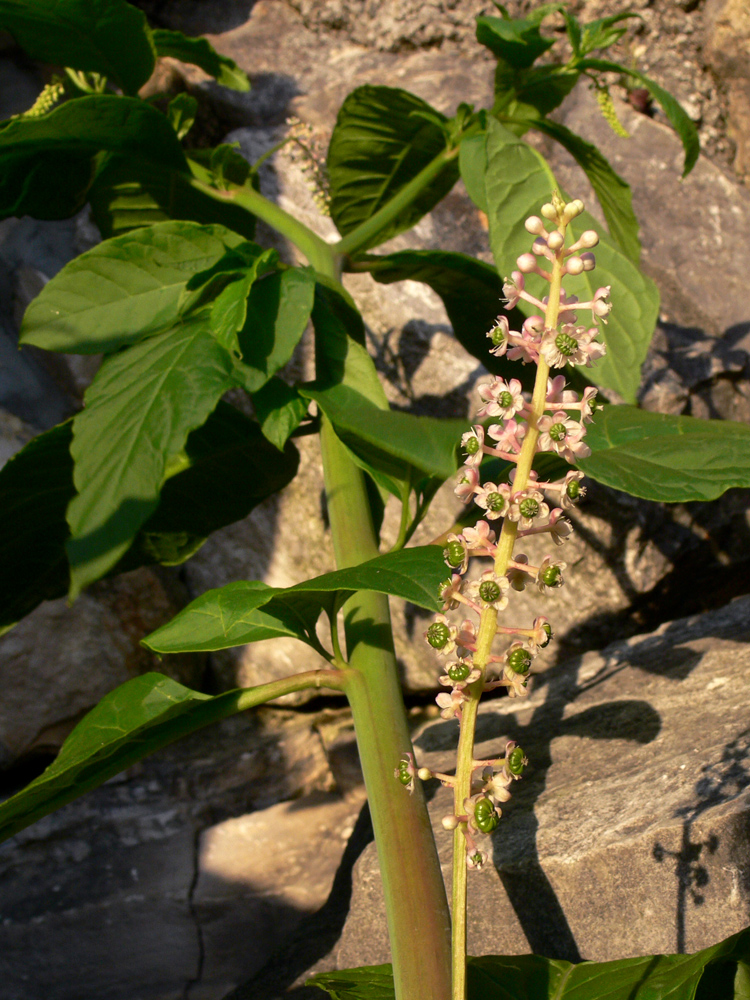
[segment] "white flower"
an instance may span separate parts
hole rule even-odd
[[[551,415],[545,415],[540,418],[537,425],[540,432],[538,443],[538,451],[554,451],[573,464],[577,457],[585,457],[590,454],[590,449],[582,442],[587,430],[583,425],[569,417],[565,411],[559,410]]]
[[[477,602],[481,602],[483,607],[492,607],[498,612],[504,610],[508,603],[507,591],[510,585],[507,577],[496,575],[493,570],[488,570],[482,574],[479,579],[469,584],[467,588],[467,595]]]
[[[563,510],[559,508],[555,508],[550,514],[548,523],[549,527],[549,531],[555,544],[562,545],[573,531],[572,523],[563,516]]]
[[[489,353],[498,357],[504,355],[507,350],[510,330],[508,320],[504,315],[499,315],[496,320],[496,324],[486,335],[492,342],[494,346],[490,349]]]
[[[459,472],[460,477],[454,491],[456,496],[465,504],[469,503],[472,499],[479,486],[480,475],[477,469],[470,466],[464,466]]]
[[[487,511],[486,516],[490,521],[505,516],[510,506],[510,487],[506,484],[485,483],[477,490],[475,499],[477,504]]]
[[[581,481],[584,476],[583,472],[576,470],[569,471],[560,487],[560,503],[562,508],[567,510],[573,508],[578,500],[585,496],[586,488],[580,485]]]
[[[472,551],[486,549],[494,546],[496,539],[496,534],[490,527],[488,522],[484,520],[479,520],[474,527],[466,527],[463,532],[462,536],[468,549]]]
[[[546,593],[547,589],[560,587],[563,583],[563,573],[567,566],[566,562],[560,561],[555,561],[547,555],[542,562],[538,570],[536,580],[536,586],[542,594]]]
[[[511,503],[508,515],[510,520],[519,522],[519,527],[524,531],[532,526],[535,518],[545,518],[549,513],[549,507],[544,501],[542,493],[535,489],[528,489],[512,494]]]
[[[529,573],[523,570],[523,566],[528,564],[528,556],[520,553],[514,556],[513,561],[520,565],[511,567],[508,569],[506,574],[509,580],[510,586],[515,590],[520,592],[524,591],[526,585],[529,581]]]
[[[461,593],[463,582],[462,577],[458,574],[453,574],[450,579],[441,584],[439,588],[439,596],[443,603],[443,611],[453,610],[458,607],[460,602],[458,597]]]
[[[478,467],[483,459],[484,429],[481,424],[473,426],[471,430],[463,434],[461,440],[461,447],[466,453],[465,466],[470,467]]]
[[[505,308],[509,310],[516,306],[521,297],[521,293],[524,291],[524,275],[519,271],[513,271],[510,279],[505,279],[503,286],[503,294],[505,298]]]
[[[527,431],[527,424],[518,422],[514,419],[510,419],[503,424],[491,424],[487,430],[487,436],[495,441],[497,449],[509,453],[520,452],[522,443]]]
[[[478,394],[485,404],[478,412],[477,416],[498,416],[504,419],[509,419],[524,408],[525,402],[523,398],[521,382],[515,378],[508,381],[498,377],[489,382],[481,384],[478,388]]]
[[[462,706],[469,699],[462,690],[454,687],[450,693],[446,692],[440,692],[436,697],[436,702],[441,709],[440,714],[442,718],[447,720],[456,717],[460,722]]]

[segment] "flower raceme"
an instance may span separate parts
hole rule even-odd
[[[515,592],[531,584],[544,596],[562,586],[566,564],[549,553],[534,567],[524,553],[514,551],[517,540],[536,534],[548,535],[555,546],[563,545],[573,528],[565,515],[585,493],[581,472],[572,469],[561,481],[541,481],[531,466],[537,453],[551,453],[572,464],[591,453],[584,438],[595,407],[596,388],[587,387],[581,395],[566,388],[565,375],[553,373],[569,364],[589,366],[605,354],[605,345],[598,341],[597,319],[607,323],[609,287],[598,288],[589,302],[582,302],[562,288],[564,277],[594,270],[596,261],[591,249],[599,242],[595,231],[585,231],[566,248],[567,225],[584,209],[579,200],[567,204],[556,194],[537,216],[526,219],[526,230],[535,237],[529,253],[523,253],[503,287],[506,310],[523,301],[539,310],[525,320],[520,331],[513,331],[502,314],[488,333],[491,354],[537,366],[534,394],[524,393],[520,380],[495,377],[478,387],[482,404],[476,416],[489,422],[476,424],[461,437],[465,460],[455,492],[465,505],[473,501],[482,512],[476,525],[448,535],[444,555],[451,574],[439,591],[444,608],[425,632],[426,641],[441,655],[458,657],[441,674],[439,682],[449,689],[436,697],[443,719],[456,718],[461,726],[456,775],[436,775],[454,790],[454,813],[444,818],[444,827],[462,833],[468,867],[481,869],[487,858],[476,844],[476,836],[494,831],[513,781],[519,778],[527,761],[521,748],[509,742],[503,758],[482,762],[473,759],[474,727],[478,702],[482,692],[503,687],[511,698],[527,696],[534,658],[551,641],[553,631],[546,617],[539,615],[531,626],[501,622]],[[500,458],[511,466],[507,482],[485,481],[481,464],[486,457]],[[548,294],[539,299],[526,289],[525,275],[539,275],[548,286]],[[471,559],[491,559],[492,565],[471,582],[464,581]],[[458,609],[479,619],[452,624],[446,613]],[[584,312],[591,315],[591,326],[577,320]],[[406,764],[401,764],[400,781],[407,781]],[[496,639],[505,639],[506,649],[496,650]],[[418,777],[434,776],[423,767]]]

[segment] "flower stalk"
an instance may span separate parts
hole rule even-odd
[[[477,761],[474,752],[475,728],[480,698],[485,691],[504,687],[510,697],[526,697],[534,657],[553,637],[547,617],[537,616],[532,626],[498,623],[512,592],[533,583],[542,594],[562,586],[565,563],[548,554],[535,567],[524,553],[515,553],[517,541],[533,534],[547,535],[560,546],[573,528],[563,515],[583,493],[579,472],[571,471],[561,482],[540,482],[532,467],[537,452],[552,452],[572,463],[590,452],[583,441],[596,390],[588,388],[582,397],[566,389],[564,375],[550,377],[551,369],[571,364],[590,364],[604,354],[605,347],[597,341],[598,327],[577,326],[577,312],[587,309],[606,322],[608,288],[599,289],[590,302],[582,303],[562,290],[564,277],[592,270],[596,260],[588,250],[599,242],[596,232],[586,230],[573,245],[565,248],[567,226],[584,208],[579,200],[566,204],[557,193],[541,210],[550,228],[538,216],[527,219],[525,228],[536,237],[530,253],[520,255],[511,279],[504,284],[506,309],[526,300],[542,314],[529,316],[520,332],[511,331],[504,316],[489,333],[494,354],[537,365],[532,397],[525,398],[519,380],[496,378],[478,388],[483,404],[477,416],[501,419],[487,428],[478,423],[461,439],[467,458],[455,493],[466,503],[474,500],[485,516],[473,527],[446,537],[445,559],[453,574],[440,588],[445,612],[459,608],[479,616],[478,628],[471,618],[453,626],[445,613],[438,615],[424,636],[439,654],[459,656],[439,680],[452,690],[436,696],[443,718],[456,718],[460,726],[455,777],[440,776],[454,791],[453,813],[443,818],[444,827],[454,832],[452,907],[452,998],[466,1000],[467,898],[468,868],[483,869],[488,858],[478,845],[479,837],[493,833],[502,815],[500,805],[511,797],[510,788],[528,763],[522,749],[511,740],[498,760]],[[514,466],[507,483],[481,482],[481,460],[486,455],[504,458]],[[462,579],[472,557],[490,557],[493,567],[468,585]],[[524,274],[540,275],[548,286],[543,300],[526,290]],[[513,639],[501,655],[492,651],[497,636]],[[490,525],[503,520],[498,538]],[[502,664],[499,677],[491,675]]]

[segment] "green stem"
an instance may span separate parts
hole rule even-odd
[[[432,182],[458,154],[459,150],[456,148],[444,150],[391,198],[385,205],[339,241],[333,248],[339,255],[352,255],[362,249],[372,245],[374,239],[384,230],[414,201],[418,194]]]
[[[275,681],[249,688],[241,689],[236,693],[236,706],[233,713],[243,711],[263,703],[274,700],[284,695],[309,688],[327,688],[335,690],[344,690],[346,682],[346,673],[340,670],[330,669],[317,669],[286,677]]]
[[[265,222],[284,236],[300,250],[315,270],[326,276],[337,279],[339,275],[339,268],[337,260],[337,248],[331,246],[315,233],[288,213],[282,208],[264,197],[248,185],[227,190],[219,190],[194,176],[186,180],[190,186],[216,201],[237,204]]]
[[[447,1000],[450,995],[450,920],[440,866],[420,782],[411,796],[397,783],[393,772],[400,758],[412,749],[395,659],[387,596],[362,591],[350,599],[344,608],[348,661],[345,688],[352,710],[380,864],[390,939],[396,1000]],[[363,562],[379,553],[361,470],[354,465],[325,416],[321,423],[321,445],[329,516],[337,565],[341,568]]]

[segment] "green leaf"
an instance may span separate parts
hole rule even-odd
[[[68,585],[68,564],[64,546],[68,533],[64,510],[75,493],[72,476],[73,464],[69,449],[72,438],[72,421],[67,421],[32,440],[0,469],[0,504],[4,514],[0,527],[0,634],[4,633],[42,601],[64,596]]]
[[[514,117],[526,117],[535,121],[549,114],[560,105],[576,84],[580,76],[579,70],[568,66],[546,65],[518,72],[507,71],[502,63],[499,63],[495,75],[495,102],[492,110],[502,122],[509,116],[509,127],[512,131],[522,133],[523,129],[510,124]]]
[[[0,805],[0,840],[6,839],[39,819],[99,785],[149,754],[204,726],[249,707],[247,693],[233,690],[215,698],[192,690],[163,675],[152,672],[133,678],[110,693],[77,725],[65,742],[56,759],[36,780]]]
[[[74,214],[83,206],[94,176],[92,157],[101,151],[115,152],[145,161],[152,161],[176,171],[187,171],[187,164],[176,135],[167,118],[147,103],[134,98],[105,95],[92,95],[69,101],[40,117],[13,119],[0,130],[0,217],[28,215],[43,219],[62,219]]]
[[[602,337],[607,346],[607,355],[591,369],[584,369],[586,376],[599,385],[616,391],[629,401],[633,401],[640,384],[640,367],[646,355],[658,314],[659,297],[657,288],[621,251],[588,213],[584,212],[569,225],[569,233],[574,240],[586,229],[598,229],[601,241],[596,249],[597,270],[565,279],[565,290],[577,295],[581,301],[589,301],[598,286],[611,285],[613,307]],[[488,124],[486,189],[489,206],[490,241],[499,272],[506,275],[514,269],[517,256],[529,250],[531,239],[524,226],[525,218],[536,214],[558,186],[550,167],[537,151],[492,119]],[[527,282],[528,289],[540,297],[547,291],[542,278],[530,275]],[[521,303],[522,311],[534,312],[533,308]]]
[[[297,472],[299,457],[292,445],[275,450],[266,441],[257,424],[232,407],[221,402],[205,423],[189,435],[182,458],[183,470],[170,477],[162,487],[158,507],[142,527],[129,550],[111,571],[111,575],[152,563],[175,564],[189,557],[212,531],[245,517],[257,504],[288,484]],[[65,548],[69,533],[65,510],[75,494],[70,446],[72,439],[72,420],[39,435],[0,469],[0,504],[6,516],[0,525],[0,635],[44,601],[63,597],[69,590],[69,568]]]
[[[440,547],[424,546],[381,555],[360,565],[326,574],[286,589],[269,587],[258,581],[241,581],[207,592],[182,610],[176,617],[143,640],[143,645],[158,653],[219,650],[281,635],[290,635],[314,645],[315,625],[322,609],[329,614],[352,592],[364,590],[396,596],[433,611],[439,611],[438,586],[448,575]]]
[[[85,395],[85,409],[75,417],[72,451],[75,463],[74,479],[78,494],[67,509],[71,535],[67,548],[71,566],[71,598],[111,569],[124,554],[142,525],[156,508],[167,462],[182,450],[189,432],[202,424],[231,384],[232,358],[206,330],[205,316],[200,315],[106,359]]]
[[[390,477],[398,479],[410,478],[407,470],[411,467],[424,475],[437,476],[444,480],[453,475],[457,469],[456,449],[466,428],[466,421],[415,416],[407,413],[379,409],[354,389],[343,384],[321,391],[301,386],[300,393],[315,400],[334,426],[339,437],[356,454],[379,471]]]
[[[88,196],[94,218],[104,238],[115,236],[139,227],[173,219],[191,220],[200,224],[219,223],[249,239],[253,238],[256,218],[235,203],[221,202],[190,186],[188,175],[156,165],[109,154],[102,162]],[[191,172],[201,180],[209,182],[210,172],[194,159],[194,150],[187,161]]]
[[[632,12],[626,12],[595,20],[584,25],[580,43],[580,54],[585,55],[597,49],[606,49],[613,45],[627,31],[626,27],[617,28],[613,26],[626,19],[635,17],[643,20],[639,14]]]
[[[184,62],[196,65],[215,78],[220,85],[239,91],[246,92],[250,90],[250,83],[246,75],[233,60],[218,53],[205,38],[188,37],[178,30],[152,29],[152,38],[158,55],[172,57]]]
[[[539,30],[540,17],[513,20],[506,17],[482,16],[477,18],[476,36],[478,41],[490,49],[494,55],[516,70],[527,69],[533,64],[535,60],[553,45],[554,39],[542,37]],[[550,12],[544,9],[559,9],[563,4],[545,4],[536,12]]]
[[[637,266],[640,258],[639,224],[632,207],[631,188],[614,170],[606,159],[595,146],[587,142],[561,124],[545,118],[527,122],[529,126],[552,137],[572,155],[585,173],[601,206],[610,235],[624,254]]]
[[[732,421],[708,420],[649,412],[628,405],[608,406],[596,414],[586,439],[592,450],[591,457],[579,461],[580,468],[594,479],[635,496],[657,501],[677,502],[714,500],[731,487],[750,487],[750,426]]]
[[[577,65],[582,71],[591,69],[606,72],[615,72],[629,76],[639,81],[662,107],[669,121],[681,140],[684,152],[683,178],[693,169],[700,152],[700,145],[697,127],[679,103],[671,94],[648,77],[636,70],[608,60],[598,59],[583,59]]]
[[[339,385],[355,388],[370,403],[382,410],[389,411],[389,404],[372,359],[366,349],[364,323],[352,299],[341,287],[328,283],[318,274],[314,305],[311,316],[315,333],[316,379],[313,388],[324,389]],[[375,483],[381,500],[377,507],[384,508],[388,493],[401,497],[404,490],[395,481],[367,463],[358,455],[350,450],[353,461],[368,474]],[[382,520],[382,513],[372,509],[375,521]],[[408,469],[404,467],[400,470],[407,479]]]
[[[446,148],[446,139],[440,124],[448,121],[421,99],[403,90],[366,84],[349,94],[340,109],[329,146],[327,162],[330,184],[332,218],[342,236],[352,232],[391,200]],[[458,177],[458,167],[454,160],[449,160],[432,182],[403,207],[397,217],[360,246],[361,251],[370,248],[413,226],[450,191]]]
[[[121,86],[128,93],[135,94],[152,74],[155,62],[155,51],[145,16],[140,10],[123,0],[0,0],[0,27],[8,30],[27,54],[38,61],[102,74]]]
[[[697,990],[711,982],[714,971],[729,966],[735,982],[733,997],[737,1000],[744,1000],[743,990],[750,960],[750,930],[744,930],[720,943],[691,955],[663,955],[638,957],[606,962],[582,962],[578,964],[533,955],[468,957],[467,1000],[603,1000],[655,1000],[661,998],[672,1000],[695,1000]],[[333,1000],[394,1000],[394,988],[390,964],[318,974],[308,980],[306,985],[316,986],[329,993]],[[714,1000],[719,1000],[718,994],[705,993]]]
[[[167,116],[177,136],[181,140],[189,133],[195,121],[198,107],[198,102],[196,98],[185,92],[177,94],[169,103],[167,111]]]
[[[407,250],[380,257],[370,256],[358,260],[358,267],[366,267],[376,281],[386,284],[407,279],[425,283],[441,297],[456,337],[465,349],[493,374],[523,378],[525,373],[516,364],[489,354],[491,343],[487,337],[501,311],[502,283],[495,268],[467,255],[436,250]],[[510,322],[523,322],[523,317],[518,313],[507,313]],[[533,386],[533,372],[529,387]]]
[[[273,377],[259,390],[253,394],[253,404],[264,437],[282,452],[286,442],[302,421],[308,411],[308,402],[301,396],[296,388],[288,385],[277,377]]]
[[[216,529],[243,519],[261,502],[285,487],[296,476],[300,455],[291,443],[278,449],[267,442],[257,423],[226,403],[220,402],[202,425],[189,434],[182,456],[182,470],[166,480],[161,489],[158,506],[143,526],[132,547],[112,572],[122,572],[148,561],[170,564],[183,561],[192,553],[169,555],[180,538],[197,539],[200,544]]]
[[[310,269],[292,268],[285,271],[267,274],[252,286],[247,303],[247,317],[238,339],[242,362],[237,364],[237,375],[245,389],[251,393],[257,392],[271,377],[289,361],[310,319],[315,293],[315,275]]]
[[[460,144],[459,151],[459,164],[461,176],[469,196],[476,206],[487,215],[489,211],[485,188],[485,178],[487,166],[486,132],[481,132],[463,139]]]
[[[140,339],[177,321],[181,296],[189,279],[211,267],[223,258],[228,250],[243,243],[241,237],[221,226],[203,226],[193,223],[179,221],[162,223],[133,231],[103,242],[70,262],[47,284],[25,311],[20,340],[50,350],[87,354],[112,351]]]
[[[239,340],[239,335],[248,317],[248,298],[259,274],[275,264],[279,257],[275,250],[260,251],[259,247],[249,244],[257,253],[249,266],[228,276],[234,279],[229,281],[213,300],[209,314],[210,329],[218,342],[239,359],[243,356]],[[262,338],[262,332],[255,335]],[[260,296],[256,293],[254,300]],[[273,334],[272,329],[269,336]]]
[[[322,389],[341,384],[354,388],[371,403],[381,409],[388,409],[389,405],[372,359],[366,349],[364,323],[351,297],[339,286],[329,285],[317,274],[314,303],[311,316],[315,332],[316,376],[315,388]]]
[[[318,973],[306,981],[305,986],[315,986],[328,993],[333,1000],[394,1000],[395,996],[391,964],[363,967],[355,969],[322,973]]]

